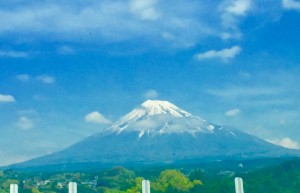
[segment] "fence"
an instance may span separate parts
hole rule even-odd
[[[244,193],[243,185],[243,181],[242,178],[236,177],[235,180],[235,193]],[[143,180],[142,183],[142,193],[150,193],[150,181],[148,180]],[[77,193],[77,184],[74,182],[70,182],[68,186],[68,193]],[[10,193],[18,193],[18,185],[16,184],[11,184],[10,187]]]

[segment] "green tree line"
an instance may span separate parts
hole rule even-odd
[[[156,169],[130,170],[123,167],[116,167],[109,169],[96,172],[47,173],[39,173],[19,172],[8,170],[0,171],[0,193],[9,193],[9,186],[14,183],[19,185],[19,193],[68,193],[68,182],[76,182],[78,185],[78,193],[140,193],[143,178],[151,181],[151,193],[234,193],[234,178],[237,176],[244,178],[244,186],[245,192],[252,193],[300,193],[300,159],[285,162],[276,166],[268,167],[249,172],[227,171],[215,170],[215,172],[209,171],[200,168]]]

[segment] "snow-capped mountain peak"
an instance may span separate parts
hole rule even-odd
[[[96,162],[105,165],[110,164],[114,165],[125,164],[144,164],[181,163],[199,163],[199,160],[205,159],[209,160],[222,159],[220,160],[234,159],[279,157],[288,155],[293,156],[300,155],[299,151],[285,149],[282,147],[276,146],[258,138],[250,135],[241,131],[220,126],[210,123],[185,111],[166,101],[154,101],[148,100],[126,115],[105,131],[93,135],[61,151],[25,162],[12,167],[24,168],[40,166],[51,168],[61,165],[65,169],[66,165],[76,166],[80,165],[85,167],[86,163],[90,163],[94,167]]]
[[[158,134],[178,132],[188,132],[192,134],[199,131],[204,132],[213,132],[214,127],[204,120],[189,113],[183,110],[171,103],[167,101],[153,100],[147,100],[138,107],[127,114],[118,121],[111,127],[107,130],[119,133],[125,130],[130,131],[139,131],[139,137],[143,136],[146,133]]]
[[[173,104],[167,101],[153,100],[148,100],[141,104],[141,106],[145,109],[147,115],[150,116],[161,114],[169,114],[175,117],[190,117],[191,115],[191,114],[179,108]]]

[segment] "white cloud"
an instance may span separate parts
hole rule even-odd
[[[21,81],[25,82],[29,80],[30,78],[31,77],[27,74],[19,74],[21,75],[17,75],[16,78]]]
[[[286,137],[282,139],[267,139],[268,142],[284,147],[291,149],[300,149],[300,148],[299,144],[295,141],[288,137]]]
[[[231,109],[225,112],[225,115],[230,117],[234,117],[240,114],[241,110],[240,112],[240,109],[236,109],[238,108],[234,109]]]
[[[25,58],[29,56],[28,53],[24,52],[16,51],[6,51],[0,50],[0,57],[15,58]],[[1,18],[0,20],[1,22]]]
[[[40,76],[39,76],[36,78],[37,80],[42,82],[46,84],[53,84],[55,82],[55,78],[51,76],[47,75],[42,75]]]
[[[31,120],[25,116],[21,116],[23,117],[20,117],[17,123],[17,126],[22,129],[25,130],[31,129],[34,125],[32,120]]]
[[[11,95],[6,95],[0,94],[0,103],[8,103],[15,102],[15,98]]]
[[[104,117],[105,116],[100,113],[96,111],[95,111],[93,112],[92,112],[86,115],[84,119],[85,119],[86,122],[101,124],[110,124],[111,122],[111,121]]]
[[[226,61],[235,57],[241,52],[241,48],[238,46],[232,46],[234,47],[224,49],[222,50],[211,50],[203,53],[199,53],[195,55],[195,58],[199,60],[210,59],[220,59],[224,61]]]
[[[141,18],[141,19],[146,20],[155,20],[159,18],[159,14],[157,10],[156,11],[155,6],[157,2],[157,0],[142,0],[144,1],[138,0],[131,0],[130,5],[130,9],[132,12],[133,13]]]
[[[145,94],[144,92],[144,97],[147,99],[154,99],[158,97],[159,95],[157,91],[153,89],[148,90]]]
[[[287,9],[291,9],[300,10],[300,1],[294,0],[282,0],[283,8]]]
[[[226,6],[226,12],[234,15],[245,15],[248,10],[249,10],[251,3],[251,1],[249,0],[236,0],[231,2],[227,8]]]

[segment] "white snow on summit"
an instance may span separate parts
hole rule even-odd
[[[188,117],[192,116],[191,114],[179,108],[171,103],[167,101],[151,100],[146,100],[141,106],[145,108],[146,111],[148,116],[151,116],[159,114],[166,114],[168,113],[175,117]]]
[[[177,133],[188,132],[192,134],[196,132],[204,132],[213,133],[214,127],[203,119],[195,116],[179,108],[173,104],[167,101],[153,100],[147,100],[138,107],[123,117],[112,126],[109,130],[115,132],[120,133],[123,131],[139,131],[138,137],[141,138],[145,134],[153,133],[156,134],[171,133],[175,132]]]
[[[167,114],[172,116],[175,117],[189,117],[193,116],[189,113],[179,108],[171,103],[167,101],[153,100],[148,100],[141,104],[141,106],[133,110],[129,113],[127,114],[118,121],[111,127],[116,128],[120,128],[121,130],[125,129],[130,125],[138,120],[142,118],[146,119],[152,116],[163,114]]]

